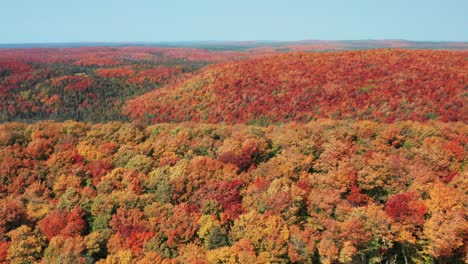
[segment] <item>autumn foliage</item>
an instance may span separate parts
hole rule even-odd
[[[130,47],[99,47],[48,49],[0,49],[0,220],[0,263],[278,263],[467,263],[468,210],[467,159],[468,133],[466,107],[467,51],[453,51],[385,49],[359,51],[282,53],[286,51],[341,50],[347,47],[358,48],[369,43],[317,42],[271,47],[264,46],[222,51],[192,48]],[[404,41],[373,42],[378,47],[408,47]]]
[[[149,93],[130,101],[125,110],[132,118],[150,123],[159,122],[190,121],[263,124],[292,121],[305,122],[319,118],[371,120],[390,122],[397,120],[408,120],[423,121],[435,119],[445,122],[452,121],[467,121],[463,95],[468,75],[467,55],[466,51],[419,51],[397,50],[370,50],[362,51],[327,53],[293,53],[210,66],[201,73],[182,82]]]
[[[124,123],[90,124],[68,121],[63,123],[41,122],[35,124],[7,123],[0,126],[0,179],[2,183],[0,225],[0,256],[3,261],[12,262],[45,260],[50,262],[85,261],[144,263],[158,261],[173,262],[214,263],[243,261],[247,263],[288,262],[300,263],[314,261],[333,263],[379,263],[388,257],[402,263],[405,259],[423,262],[429,259],[452,263],[465,258],[466,220],[465,151],[467,129],[465,124],[458,122],[446,123],[435,121],[424,123],[406,121],[388,124],[371,121],[333,121],[324,119],[303,124],[292,123],[279,126],[213,125],[191,123],[175,124],[160,124],[146,127]],[[40,144],[35,143],[40,139],[46,141]]]

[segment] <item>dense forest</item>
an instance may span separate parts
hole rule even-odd
[[[42,259],[48,263],[84,263],[102,259],[100,263],[285,263],[289,262],[358,263],[378,263],[388,261],[426,263],[436,258],[442,263],[462,263],[466,250],[466,210],[467,194],[464,147],[467,143],[466,124],[432,122],[425,124],[410,121],[387,124],[365,121],[357,122],[321,120],[305,124],[289,124],[281,126],[211,125],[190,123],[157,125],[145,127],[126,123],[90,124],[69,121],[62,123],[42,122],[31,125],[12,123],[0,125],[0,179],[2,183],[0,224],[1,244],[0,258],[10,263],[34,262]]]
[[[0,263],[200,263],[419,263],[468,263],[467,123],[468,51],[391,49],[357,50],[364,43],[354,43],[350,51],[340,51],[348,46],[338,43],[304,43],[296,45],[238,48],[108,47],[0,49]],[[405,48],[401,42],[380,43]]]
[[[436,118],[441,121],[467,121],[468,116],[464,105],[468,76],[468,52],[389,50],[370,50],[364,51],[321,53],[290,53],[210,66],[201,73],[180,83],[157,90],[129,102],[126,111],[132,117],[149,123],[158,122],[189,121],[266,124],[270,123],[294,121],[305,122],[319,118],[371,120],[390,122],[397,120],[412,120],[423,121]]]

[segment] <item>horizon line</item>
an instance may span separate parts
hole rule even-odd
[[[363,41],[369,41],[373,42],[386,41],[414,42],[433,43],[468,43],[468,41],[450,40],[415,40],[407,39],[389,38],[387,39],[383,38],[381,39],[310,39],[288,40],[261,39],[241,40],[218,40],[214,39],[210,40],[172,40],[150,41],[101,41],[97,40],[71,41],[63,41],[41,42],[0,42],[0,45],[36,45],[40,44],[44,45],[49,44],[94,44],[98,43],[109,44],[126,44],[130,43],[147,44],[162,44],[185,43],[239,43],[239,44],[252,42],[263,43],[267,42],[278,43],[290,43],[313,42],[340,42]]]

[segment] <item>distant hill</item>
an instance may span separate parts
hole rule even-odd
[[[272,41],[260,40],[258,41],[208,41],[148,42],[80,42],[58,43],[8,43],[0,44],[0,48],[7,48],[11,49],[22,48],[67,48],[90,47],[152,47],[175,48],[194,48],[223,51],[224,50],[248,50],[257,48],[282,49],[289,48],[293,50],[300,49],[306,50],[325,49],[331,49],[348,50],[357,49],[390,48],[427,49],[468,49],[468,42],[453,42],[431,41],[386,40],[313,40],[291,41]]]
[[[306,122],[315,118],[352,119],[366,119],[390,122],[397,120],[411,120],[422,121],[432,119],[443,121],[468,121],[468,117],[465,104],[468,73],[468,51],[383,50],[316,53],[291,53],[213,65],[207,67],[200,73],[180,83],[156,90],[129,101],[126,107],[126,112],[131,118],[150,123],[191,121],[262,124],[290,121]]]

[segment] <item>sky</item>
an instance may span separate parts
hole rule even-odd
[[[180,41],[207,41],[214,40],[229,41],[268,40],[288,41],[305,40],[358,40],[381,39],[400,39],[424,41],[468,41],[468,0],[326,0],[322,1],[310,0],[168,0],[73,0],[0,0],[0,43],[49,43],[72,42],[157,42]]]

